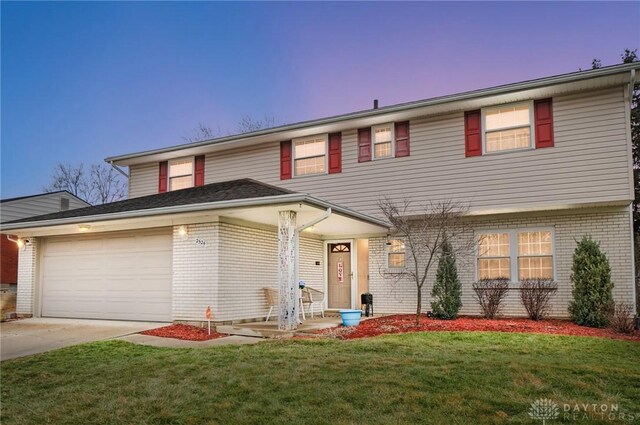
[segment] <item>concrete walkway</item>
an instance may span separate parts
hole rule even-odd
[[[73,319],[32,318],[2,323],[0,325],[0,361],[49,351],[61,348],[89,342],[111,339],[140,332],[146,330],[167,325],[163,323]]]
[[[228,345],[238,345],[255,344],[265,340],[260,338],[241,336],[230,336],[204,341],[192,341],[169,338],[151,336],[138,334],[133,334],[118,338],[118,339],[137,344],[159,347],[178,348],[201,348]]]

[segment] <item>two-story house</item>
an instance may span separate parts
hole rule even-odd
[[[416,207],[430,201],[455,200],[469,205],[467,219],[481,244],[472,260],[458,262],[463,287],[463,315],[479,314],[479,308],[473,297],[472,283],[479,278],[506,277],[512,281],[505,314],[524,315],[517,292],[520,279],[540,277],[554,279],[560,286],[552,301],[554,316],[566,317],[571,294],[571,269],[576,240],[587,234],[599,241],[611,264],[615,298],[634,304],[632,220],[633,179],[630,126],[630,98],[638,62],[551,77],[341,115],[200,142],[106,158],[110,164],[129,168],[129,200],[33,218],[6,225],[6,229],[28,241],[20,256],[18,312],[39,316],[155,320],[200,320],[210,305],[218,322],[264,318],[268,310],[262,287],[280,288],[281,303],[288,309],[295,301],[298,278],[325,293],[324,309],[359,308],[359,293],[372,292],[377,312],[414,312],[417,299],[413,282],[396,280],[389,271],[404,267],[406,254],[403,241],[395,238],[378,210],[379,199],[412,199]],[[431,279],[424,291],[423,305],[429,307]]]

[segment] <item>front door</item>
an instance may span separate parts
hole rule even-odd
[[[351,243],[334,243],[328,244],[328,308],[333,309],[347,309],[351,308]]]

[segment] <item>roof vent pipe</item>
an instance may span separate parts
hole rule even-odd
[[[378,99],[374,99],[373,102],[373,109],[378,109]]]

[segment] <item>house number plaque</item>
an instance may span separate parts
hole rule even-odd
[[[206,241],[202,239],[196,238],[195,240],[195,244],[201,246],[206,246]]]

